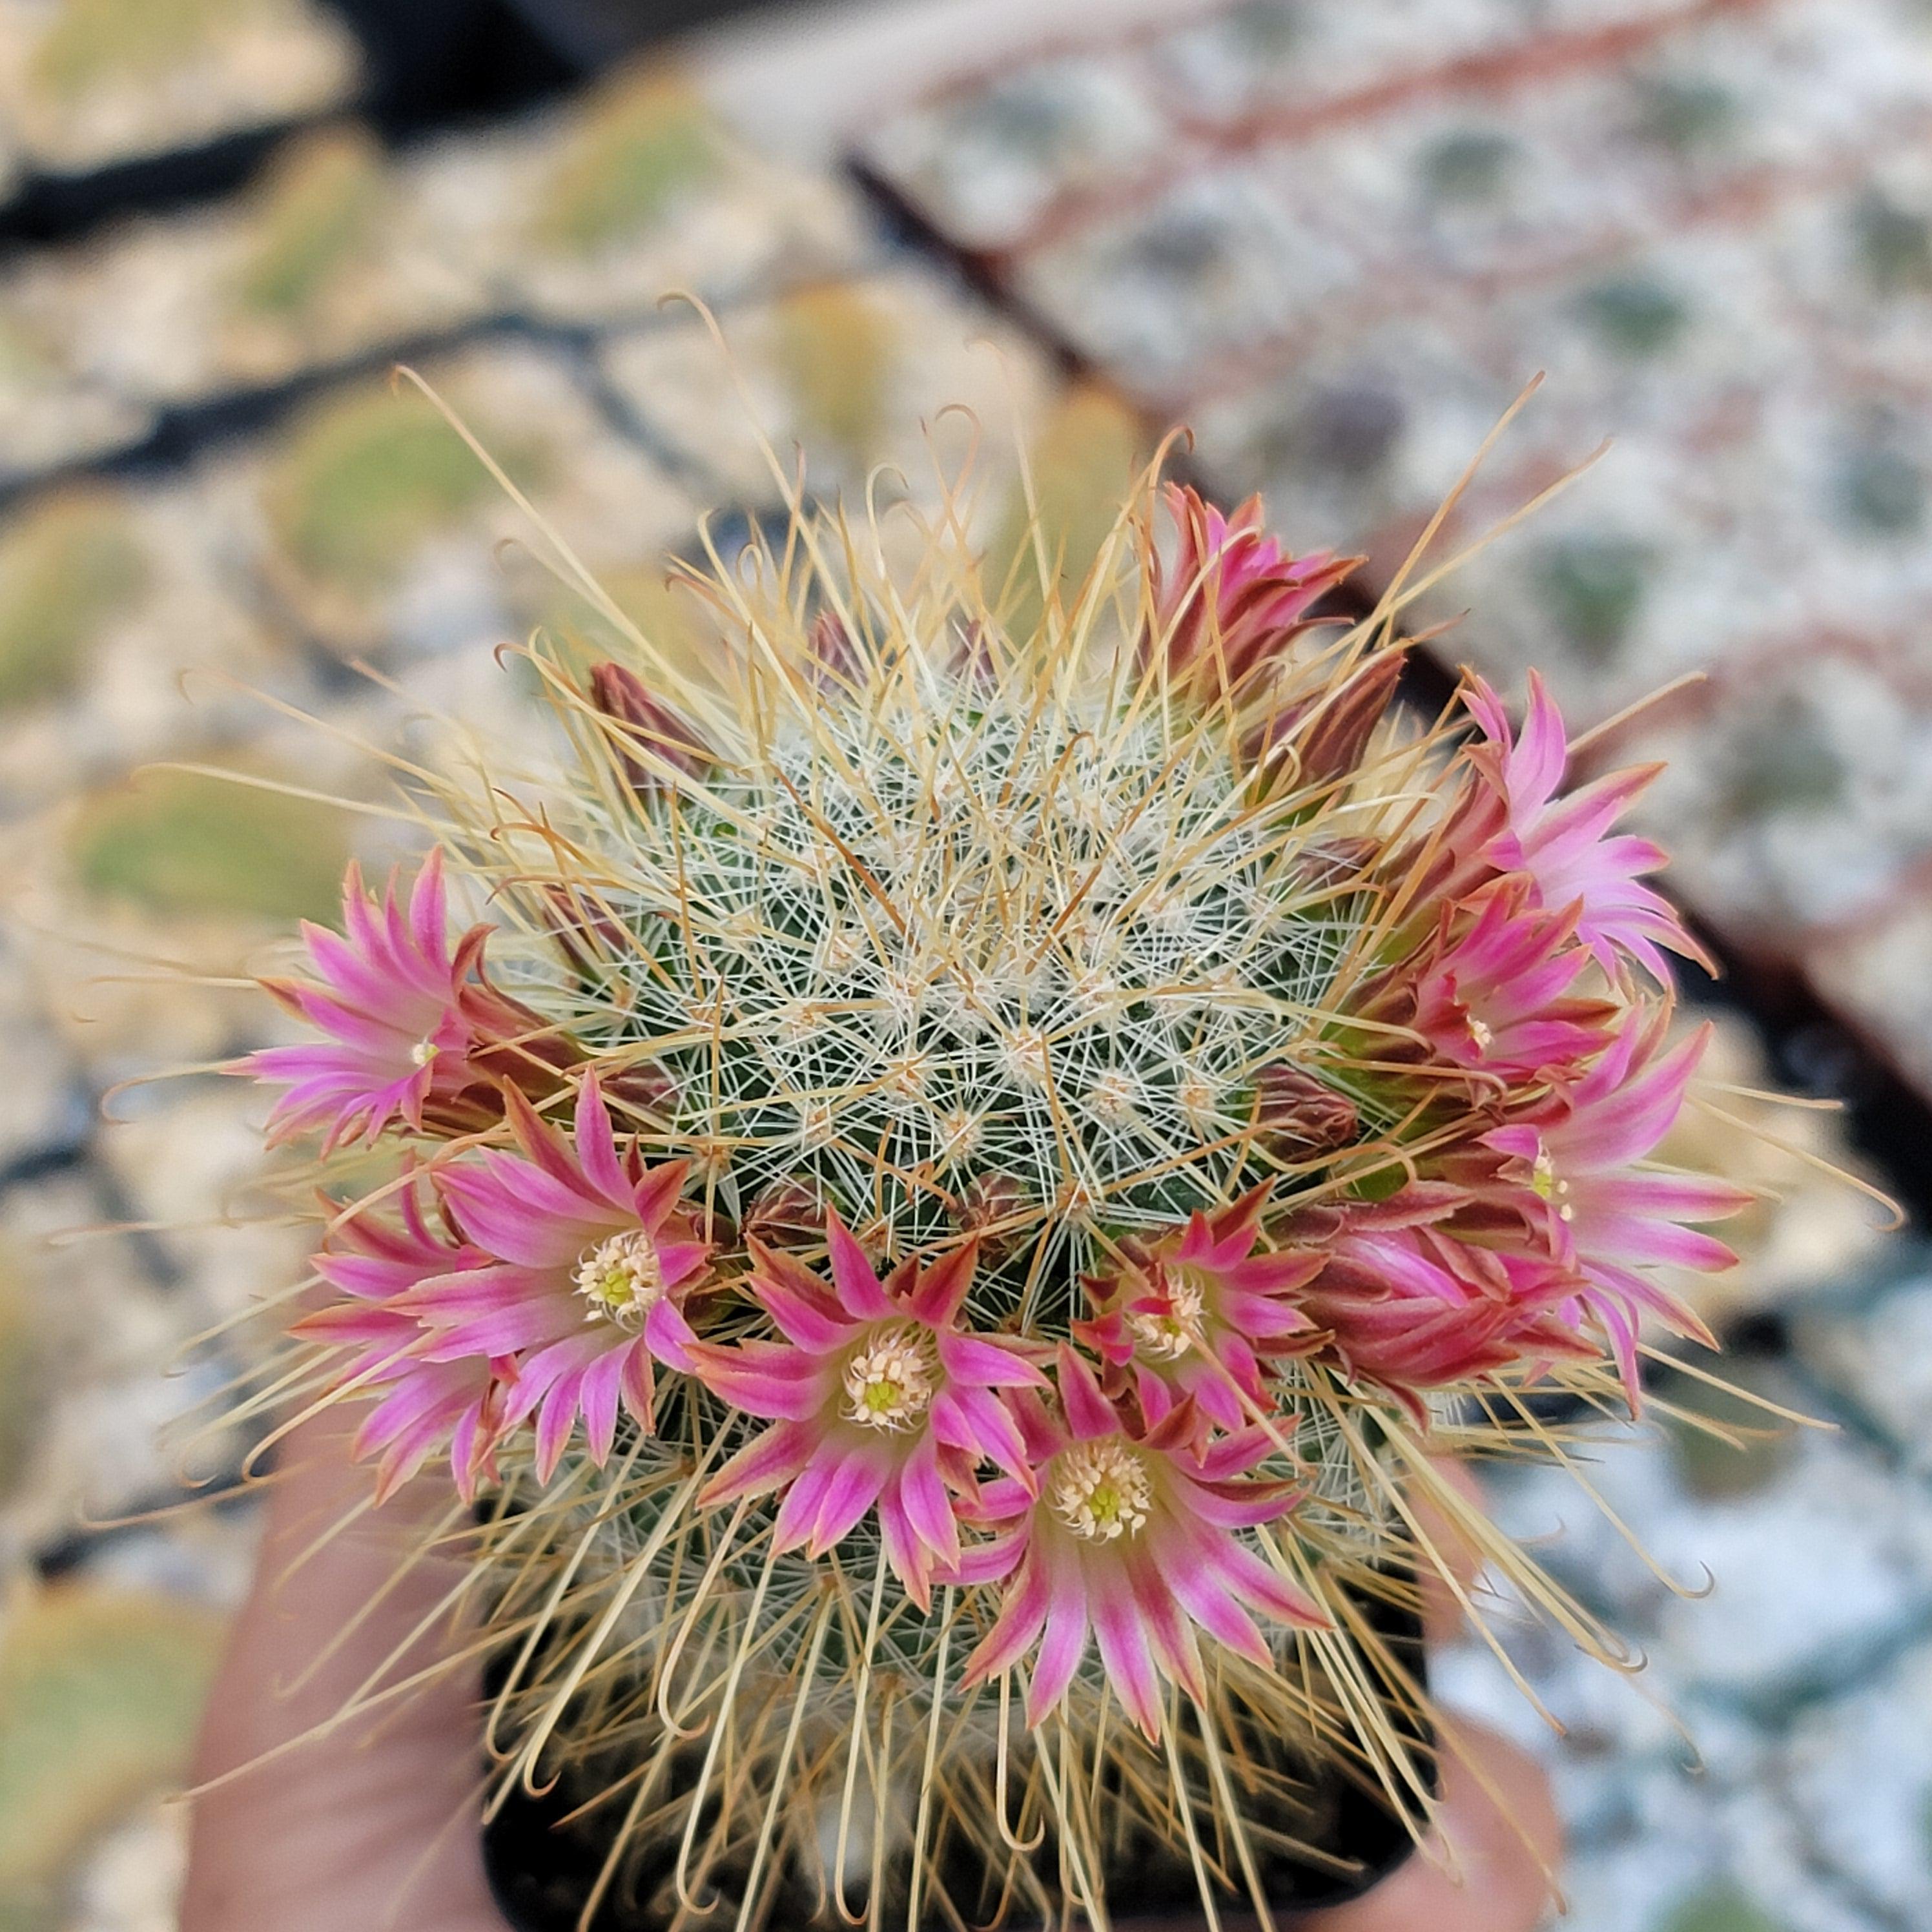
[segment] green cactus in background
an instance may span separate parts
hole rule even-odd
[[[322,583],[362,596],[387,588],[418,544],[486,499],[493,487],[488,476],[422,397],[382,387],[330,397],[300,420],[278,456],[266,488],[266,506],[271,526],[288,559],[303,573]]]
[[[1701,1891],[1683,1904],[1665,1920],[1660,1932],[1786,1932],[1784,1924],[1768,1915],[1744,1892],[1726,1881]]]
[[[676,194],[712,176],[723,159],[721,135],[706,104],[681,78],[652,69],[622,77],[604,89],[576,128],[550,179],[538,222],[539,240],[566,252],[587,255],[646,229],[658,219]]]
[[[1466,129],[1448,133],[1431,144],[1420,159],[1423,180],[1432,197],[1442,202],[1460,205],[1479,203],[1496,199],[1507,184],[1510,170],[1521,160],[1519,144],[1510,136],[1493,129]]]
[[[1873,189],[1862,197],[1852,213],[1855,255],[1873,292],[1886,298],[1932,291],[1932,224],[1924,215],[1902,206],[1879,190]]]
[[[58,12],[34,51],[31,71],[36,82],[57,97],[70,97],[116,75],[136,76],[175,64],[192,56],[249,13],[260,10],[260,0],[62,0]]]
[[[1030,466],[1037,508],[1036,519],[1022,494],[1016,491],[987,559],[989,583],[1012,577],[1018,604],[1010,621],[1022,630],[1036,620],[1042,589],[1036,561],[1040,546],[1056,565],[1052,577],[1063,596],[1075,591],[1103,546],[1117,518],[1123,480],[1133,471],[1140,452],[1141,429],[1133,412],[1112,392],[1095,384],[1069,390],[1043,421],[1030,452]]]
[[[110,495],[91,493],[58,495],[41,500],[0,536],[0,708],[27,704],[71,688],[84,672],[88,650],[101,626],[134,603],[148,580],[149,566],[123,506]]]
[[[130,783],[98,794],[84,806],[74,829],[70,850],[75,872],[86,888],[161,916],[230,914],[276,920],[327,917],[338,897],[338,882],[347,855],[344,814],[337,808],[266,790],[239,794],[232,782],[193,772],[162,770],[143,772]]]
[[[310,307],[337,272],[364,251],[376,234],[386,200],[385,170],[380,152],[367,134],[346,128],[325,133],[290,146],[280,154],[260,195],[254,234],[236,283],[236,298],[244,310],[276,317],[297,317]]]
[[[14,1495],[30,1464],[45,1406],[42,1399],[44,1342],[42,1318],[31,1291],[31,1285],[10,1254],[0,1251],[0,1507]]]
[[[1631,630],[1642,605],[1651,558],[1646,546],[1627,539],[1604,536],[1573,537],[1551,545],[1535,566],[1535,578],[1540,602],[1558,628],[1578,652],[1595,662],[1612,659]]]
[[[1636,127],[1639,136],[1680,157],[1690,156],[1720,145],[1737,124],[1738,104],[1732,92],[1719,81],[1688,76],[1665,76],[1651,82],[1642,88]]]
[[[161,1598],[80,1583],[52,1586],[30,1594],[13,1610],[0,1642],[0,1926],[51,1927],[62,1922],[53,1908],[56,1881],[85,1846],[142,1798],[167,1790],[183,1773],[220,1640],[220,1620],[211,1611]]]
[[[830,281],[797,290],[781,301],[777,314],[777,357],[796,401],[801,424],[811,441],[826,440],[855,460],[863,461],[875,448],[884,424],[898,346],[891,314],[860,286]]]
[[[1585,291],[1579,300],[1580,312],[1607,350],[1633,359],[1648,358],[1666,352],[1677,344],[1691,322],[1690,310],[1680,296],[1651,276],[1639,273],[1610,278]]]

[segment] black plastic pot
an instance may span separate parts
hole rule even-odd
[[[484,1838],[486,1866],[500,1907],[515,1932],[578,1932],[581,1910],[609,1847],[595,1814],[589,1821],[565,1822],[582,1797],[565,1784],[538,1799],[519,1792],[487,1828]],[[1328,1774],[1318,1858],[1274,1857],[1264,1868],[1271,1906],[1287,1912],[1340,1904],[1363,1895],[1403,1864],[1414,1849],[1412,1828],[1378,1792],[1340,1774]],[[1191,1874],[1170,1862],[1163,1870],[1123,1869],[1109,1874],[1111,1896],[1132,1903],[1132,1910],[1115,1914],[1120,1929],[1199,1917],[1199,1902]],[[1420,1626],[1416,1615],[1378,1599],[1364,1600],[1363,1608],[1384,1642],[1419,1684],[1426,1682]],[[592,1932],[662,1932],[658,1921],[624,1904],[619,1886],[594,1922]],[[1246,1901],[1231,1897],[1226,1902],[1230,1912],[1240,1914]]]

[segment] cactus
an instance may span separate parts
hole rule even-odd
[[[365,250],[376,233],[386,197],[385,167],[380,151],[370,137],[357,130],[332,130],[295,144],[280,156],[262,191],[254,232],[237,279],[237,301],[247,312],[284,320],[302,316],[339,268]]]
[[[1785,1932],[1784,1924],[1741,1889],[1726,1882],[1701,1890],[1678,1906],[1664,1922],[1661,1932]]]
[[[139,596],[148,578],[149,563],[120,505],[98,494],[71,494],[52,496],[32,508],[0,538],[0,707],[24,704],[68,689],[86,674],[87,653],[100,626],[123,611]]]
[[[256,0],[61,0],[59,9],[32,53],[32,70],[34,80],[55,97],[71,97],[110,75],[139,75],[176,66],[232,27],[237,16],[260,8]]]
[[[221,1620],[212,1612],[153,1596],[86,1584],[60,1584],[21,1594],[0,1636],[0,1916],[14,1906],[23,1924],[57,1924],[56,1887],[68,1862],[136,1802],[166,1790],[182,1775],[220,1637]],[[42,1898],[49,1909],[44,1921],[34,1909]]]
[[[863,464],[876,450],[891,393],[893,364],[899,349],[892,314],[862,288],[848,283],[829,282],[794,291],[777,304],[777,361],[793,392],[807,443],[825,440],[856,463]]]
[[[237,811],[236,786],[224,779],[187,772],[154,770],[92,797],[83,805],[73,830],[70,848],[76,875],[88,890],[165,916],[237,914],[276,921],[328,915],[346,853],[343,816],[334,806],[266,790],[251,793],[245,810]]]
[[[356,595],[380,592],[388,586],[420,543],[458,520],[487,496],[487,476],[416,395],[383,388],[352,391],[326,399],[300,419],[278,459],[266,492],[268,518],[285,554],[304,573],[320,582]]]
[[[1043,419],[1030,451],[1030,493],[1015,488],[984,566],[988,596],[1000,604],[1004,622],[1022,634],[1040,622],[1043,600],[1072,596],[1115,530],[1124,485],[1133,472],[1141,448],[1141,428],[1132,412],[1119,398],[1096,383],[1071,387]]]
[[[1228,514],[1150,478],[1096,519],[1090,490],[1042,488],[1039,524],[987,567],[948,514],[916,544],[801,506],[784,542],[694,581],[726,641],[698,664],[638,633],[589,674],[539,638],[530,651],[571,748],[560,770],[433,781],[448,839],[409,889],[348,883],[340,934],[310,930],[304,967],[273,989],[313,1030],[242,1065],[278,1088],[276,1137],[318,1140],[337,1202],[290,1379],[365,1411],[356,1442],[382,1494],[438,1462],[473,1533],[472,1600],[505,1640],[496,1730],[506,1778],[610,1786],[608,1886],[622,1870],[652,1918],[682,1923],[716,1898],[742,1928],[771,1916],[904,1924],[1081,1910],[1100,1925],[1122,1861],[1262,1903],[1324,1764],[1361,1763],[1426,1810],[1414,1682],[1360,1612],[1426,1568],[1400,1498],[1432,1482],[1424,1445],[1520,1440],[1475,1419],[1544,1385],[1604,1402],[1635,1389],[1640,1320],[1699,1332],[1649,1272],[1730,1260],[1702,1224],[1744,1204],[1723,1184],[1639,1166],[1679,1111],[1704,1036],[1667,1042],[1671,954],[1695,949],[1644,877],[1663,855],[1610,827],[1649,774],[1614,772],[1565,796],[1563,720],[1538,682],[1520,728],[1478,680],[1434,728],[1396,715],[1393,611],[1324,627],[1318,612],[1350,560],[1286,550],[1251,501]],[[358,1150],[382,1141],[411,1151],[357,1203]],[[1536,1601],[1560,1600],[1523,1556],[1472,1524]],[[451,887],[490,904],[494,924],[452,925]]]
[[[621,76],[604,87],[560,155],[547,186],[537,224],[541,240],[566,252],[586,256],[652,227],[680,193],[710,179],[721,166],[724,152],[719,132],[701,98],[680,76],[658,69],[647,69]]]

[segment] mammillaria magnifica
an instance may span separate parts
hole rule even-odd
[[[1130,1842],[1170,1846],[1211,1897],[1262,1893],[1298,1774],[1325,1754],[1420,1797],[1421,1693],[1360,1606],[1414,1598],[1435,1452],[1534,1449],[1508,1422],[1535,1390],[1636,1403],[1640,1324],[1700,1333],[1648,1271],[1729,1262],[1702,1226],[1744,1204],[1736,1189],[1646,1164],[1684,1102],[1702,1036],[1672,1033],[1669,954],[1695,950],[1644,876],[1662,855],[1613,825],[1646,775],[1598,776],[1569,793],[1563,722],[1538,682],[1522,729],[1474,679],[1432,723],[1399,707],[1394,607],[1352,622],[1321,616],[1348,563],[1289,554],[1250,502],[1230,516],[1148,481],[1078,586],[993,580],[950,517],[895,536],[800,505],[784,544],[690,577],[710,612],[716,653],[694,668],[638,634],[604,662],[539,636],[529,650],[560,729],[543,769],[441,783],[424,806],[438,842],[407,899],[347,886],[345,934],[310,934],[310,977],[274,986],[317,1040],[256,1054],[278,1140],[314,1136],[332,1219],[294,1342],[315,1401],[371,1404],[360,1441],[383,1491],[446,1456],[454,1486],[439,1534],[470,1556],[463,1606],[501,1640],[493,1737],[505,1780],[602,1779],[615,1800],[606,1882],[640,1844],[667,1847],[645,1904],[664,1923],[838,1907],[854,1922],[1083,1910],[1104,1925],[1109,1862]],[[458,936],[444,908],[445,872],[494,917]]]

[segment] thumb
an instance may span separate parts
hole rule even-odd
[[[190,1847],[180,1932],[372,1932],[392,1923],[420,1932],[505,1932],[484,1875],[478,1820],[482,1766],[477,1670],[454,1666],[354,1720],[338,1722],[346,1705],[373,1679],[391,1683],[436,1666],[448,1641],[447,1619],[436,1614],[458,1571],[450,1563],[424,1559],[398,1575],[433,1517],[406,1494],[349,1521],[370,1493],[370,1474],[351,1463],[340,1427],[326,1418],[294,1430],[284,1445],[254,1587],[236,1622],[212,1691],[197,1754]]]
[[[1363,1899],[1296,1921],[1309,1932],[1533,1932],[1556,1909],[1554,1875],[1562,1854],[1562,1832],[1546,1779],[1534,1760],[1498,1734],[1467,1720],[1444,1720],[1442,1726],[1442,1802],[1436,1831],[1417,1855]]]

